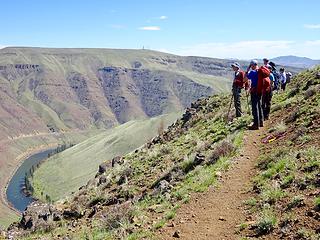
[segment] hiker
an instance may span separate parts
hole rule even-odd
[[[252,60],[250,63],[249,67],[247,69],[246,76],[250,81],[249,85],[250,87],[251,102],[251,106],[253,118],[253,124],[248,128],[251,130],[255,130],[259,129],[259,126],[263,126],[263,118],[261,104],[261,94],[258,94],[258,64],[257,60]]]
[[[284,68],[280,68],[280,78],[281,88],[284,92],[285,91],[286,85],[287,84],[286,79],[286,75],[285,70]]]
[[[265,65],[266,67],[269,63],[269,59],[267,58],[263,58],[264,67]]]
[[[286,84],[287,84],[291,82],[292,74],[291,72],[287,72],[286,75]]]
[[[276,65],[275,63],[270,61],[269,64],[269,65],[271,68],[271,72],[274,78],[273,85],[273,86],[272,90],[274,91],[278,91],[279,89],[279,82],[280,76],[278,72],[277,73]]]
[[[274,76],[272,72],[271,73],[272,67],[272,66],[268,64],[266,69],[265,72],[266,76],[268,74],[267,71],[269,71],[269,77],[265,78],[264,81],[264,86],[262,96],[262,108],[264,120],[268,120],[269,118],[270,110],[271,106],[272,94],[272,85],[275,80],[274,81]]]
[[[269,76],[271,87],[271,93],[273,91],[275,83],[275,78],[272,66],[270,65],[268,65],[268,69],[270,70],[270,76]]]
[[[242,114],[240,96],[241,98],[241,89],[243,88],[244,84],[244,72],[241,70],[240,65],[239,63],[235,62],[231,65],[231,66],[234,72],[234,77],[232,89],[233,96],[235,109],[236,111],[236,117],[241,117]]]

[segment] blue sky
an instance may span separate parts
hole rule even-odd
[[[280,1],[272,0],[267,1],[231,0],[227,1],[201,0],[77,0],[1,0],[1,10],[0,46],[76,47],[90,48],[148,48],[183,55],[195,55],[226,58],[240,58],[271,57],[290,54],[320,59],[320,0],[284,0]]]

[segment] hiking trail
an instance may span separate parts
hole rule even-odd
[[[246,131],[244,135],[243,146],[238,157],[235,158],[230,165],[229,170],[222,174],[218,186],[209,188],[207,192],[192,194],[189,203],[182,205],[177,212],[176,217],[172,220],[163,228],[159,230],[159,238],[165,240],[173,239],[194,240],[210,239],[211,240],[225,240],[240,239],[239,235],[236,234],[239,224],[248,222],[252,219],[246,219],[244,210],[243,201],[248,199],[251,195],[248,191],[251,179],[255,174],[255,164],[259,155],[259,150],[261,143],[261,139],[266,128],[266,126],[255,131]]]

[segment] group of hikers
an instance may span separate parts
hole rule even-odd
[[[253,117],[253,124],[248,128],[251,130],[257,130],[261,127],[263,127],[263,121],[269,119],[272,95],[274,91],[278,91],[280,90],[285,91],[287,83],[289,83],[292,75],[290,72],[286,73],[284,68],[280,68],[278,73],[276,68],[276,64],[265,57],[263,60],[263,65],[259,67],[257,60],[251,60],[250,64],[246,71],[241,70],[240,63],[234,62],[231,66],[234,72],[235,71],[232,91],[233,93],[234,104],[236,112],[236,117],[240,117],[242,115],[241,104],[241,89],[245,88],[245,90],[250,92],[251,98],[251,109]]]

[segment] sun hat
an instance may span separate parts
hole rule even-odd
[[[250,63],[250,65],[258,65],[258,61],[256,60],[251,60]]]
[[[237,62],[235,62],[231,64],[231,67],[235,67],[239,69],[240,69],[240,64]]]

